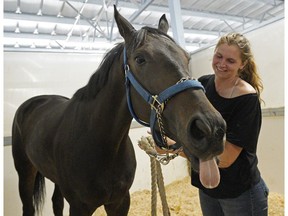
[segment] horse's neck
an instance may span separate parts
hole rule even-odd
[[[100,115],[108,121],[107,124],[112,126],[117,125],[120,127],[130,126],[132,118],[129,112],[127,104],[125,86],[125,79],[124,72],[122,68],[122,64],[118,62],[114,62],[109,73],[108,79],[106,84],[95,99],[94,103],[98,108],[93,111],[95,115]]]

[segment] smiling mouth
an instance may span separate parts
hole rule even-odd
[[[215,66],[217,71],[221,72],[225,72],[226,70],[227,69],[222,69],[222,68],[216,65],[217,66]]]

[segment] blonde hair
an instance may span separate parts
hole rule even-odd
[[[260,98],[260,93],[261,93],[263,89],[263,85],[260,77],[258,73],[257,67],[252,53],[250,44],[248,40],[241,34],[233,32],[234,33],[229,33],[221,37],[218,42],[216,46],[215,50],[222,44],[235,45],[239,48],[241,56],[241,59],[244,65],[243,69],[238,71],[238,73],[239,77],[249,83],[256,91],[259,98]]]

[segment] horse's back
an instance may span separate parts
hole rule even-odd
[[[41,140],[44,140],[41,134],[45,131],[51,131],[57,125],[60,120],[62,114],[60,110],[64,110],[69,99],[65,97],[56,95],[42,95],[40,96],[32,97],[20,105],[15,114],[13,122],[12,131],[12,148],[14,159],[14,161],[16,157],[26,157],[28,143],[32,149],[38,148],[41,144]]]
[[[42,115],[46,113],[51,112],[56,106],[69,100],[68,98],[58,95],[42,95],[40,96],[36,96],[29,99],[20,105],[15,114],[13,122],[12,136],[13,138],[13,132],[16,128],[20,129],[23,125],[28,123],[28,121],[32,121],[32,120],[36,121],[37,116]]]
[[[68,98],[63,96],[57,95],[39,95],[41,96],[36,96],[29,99],[22,103],[17,110],[14,118],[14,121],[16,117],[20,118],[19,117],[27,114],[28,112],[32,112],[36,109],[42,107],[40,106],[45,106],[45,104],[52,103],[56,104],[59,103],[69,100]]]

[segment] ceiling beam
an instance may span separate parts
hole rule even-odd
[[[38,32],[38,34],[33,34],[33,32],[29,33],[15,33],[14,29],[9,31],[4,31],[3,34],[4,38],[24,38],[41,39],[60,40],[64,40],[68,36],[65,34],[60,35],[62,34],[53,35],[45,33]],[[245,32],[253,30],[271,23],[284,19],[284,15],[281,15],[270,20],[262,23],[257,26],[253,26],[248,28],[245,30],[236,30],[240,32]],[[196,29],[188,29],[190,30],[185,30],[185,34],[198,34],[211,35],[218,36],[222,33],[221,32],[215,31],[200,31]],[[76,41],[81,41],[81,36],[72,34],[71,36],[71,40]],[[107,40],[102,37],[97,38],[97,40],[103,40],[103,41]],[[171,31],[167,33],[172,35]],[[90,35],[89,39],[91,40],[92,37]],[[87,40],[83,39],[82,40],[84,42]],[[119,39],[121,40],[120,36],[117,40]]]
[[[3,34],[4,38],[10,38],[17,42],[17,38],[19,38],[18,42],[21,47],[21,40],[25,39],[29,39],[32,45],[34,39],[36,41],[39,41],[35,43],[36,46],[40,44],[47,43],[47,45],[50,41],[51,43],[58,42],[61,44],[65,44],[69,46],[69,42],[74,43],[74,42],[83,44],[83,46],[88,43],[108,43],[115,44],[123,41],[123,39],[119,37],[120,38],[118,38],[112,42],[107,41],[107,39],[102,37],[96,38],[98,39],[94,41],[92,37],[86,38],[84,39],[78,36],[74,36],[72,35],[69,40],[70,41],[66,41],[67,36],[65,35],[58,35],[52,36],[49,34],[41,34],[35,35],[27,33],[23,33],[19,34],[8,32],[4,32]],[[199,38],[195,37],[197,38],[191,39],[190,38],[185,40],[185,46],[202,46],[207,44],[207,42],[198,42]],[[213,39],[208,39],[208,44],[210,42],[209,41],[213,41]],[[27,40],[26,42],[23,43],[27,43]]]
[[[198,17],[214,19],[223,20],[228,20],[240,22],[243,22],[243,16],[228,15],[226,14],[213,12],[209,11],[192,9],[181,9],[182,16],[194,16]],[[153,0],[147,0],[147,3],[140,7],[146,7],[143,9],[147,9],[149,11],[157,12],[161,13],[165,13],[169,14],[169,7],[160,6],[156,6],[152,5]],[[125,8],[132,8],[136,10],[137,11],[142,9],[137,7],[132,3],[119,1],[118,7],[120,7],[125,10]],[[92,0],[94,1],[89,0],[88,4],[94,3],[97,5],[101,5],[103,4],[103,0],[99,1],[100,0]],[[258,22],[261,20],[257,19],[250,20],[250,21],[254,22]],[[73,2],[74,1],[79,2],[79,0],[69,0],[69,2]],[[4,15],[7,13],[12,12],[8,11],[4,11]],[[248,17],[244,17],[245,19],[249,19]],[[137,14],[134,15],[137,16]],[[147,8],[149,5],[148,9]]]
[[[63,24],[64,25],[70,25],[72,26],[75,21],[75,19],[71,18],[67,18],[63,17],[61,18],[53,16],[41,15],[43,16],[38,16],[27,14],[26,14],[5,13],[4,16],[4,30],[5,28],[5,19],[15,20],[15,22],[28,21],[36,22],[35,23],[35,27],[37,23],[42,23],[40,22],[47,23],[45,22],[59,25]],[[195,29],[191,28],[193,29],[185,29],[185,33],[192,34],[192,33],[199,34],[218,35],[219,33],[215,31],[204,31]],[[78,25],[88,26],[92,26],[86,20],[80,19],[78,23]],[[98,21],[98,25],[104,28],[107,24],[106,21]],[[139,29],[143,27],[143,25],[134,24],[132,25],[136,28],[134,29]]]
[[[246,23],[251,24],[253,28],[258,27],[261,23],[268,19],[270,10],[277,8],[280,12],[284,10],[284,1],[276,0],[253,0],[252,2],[262,1],[271,5],[269,10],[263,11],[263,16],[258,19],[252,19],[249,17],[230,15],[204,10],[189,9],[181,9],[180,0],[169,0],[169,6],[167,2],[161,6],[153,4],[153,0],[132,1],[120,1],[116,0],[118,9],[124,12],[126,8],[133,12],[125,16],[137,30],[144,26],[139,23],[135,23],[136,18],[144,11],[152,13],[156,16],[161,16],[164,12],[168,20],[171,24],[173,32],[173,36],[176,41],[183,41],[178,43],[184,47],[184,45],[191,46],[191,44],[197,44],[200,46],[209,40],[202,36],[197,37],[195,34],[218,36],[229,30],[228,25],[236,31],[242,32],[248,29]],[[115,40],[123,40],[117,32],[113,34],[114,22],[109,21],[107,17],[113,17],[113,11],[110,6],[112,2],[116,5],[115,0],[90,0],[86,1],[86,5],[97,5],[108,6],[108,10],[105,10],[102,16],[99,12],[96,20],[84,16],[78,11],[78,19],[75,23],[75,18],[69,18],[55,15],[53,16],[42,14],[42,9],[44,0],[38,0],[40,4],[38,13],[33,14],[23,13],[21,6],[22,0],[14,0],[17,5],[17,10],[4,11],[3,16],[4,40],[7,37],[15,38],[35,39],[57,41],[67,40],[67,36],[68,30],[64,33],[57,32],[57,35],[53,35],[53,24],[55,30],[57,25],[65,25],[63,29],[70,29],[71,42],[79,42],[88,43],[100,40],[104,42],[108,40],[115,42]],[[181,20],[193,20],[194,17],[206,18],[215,23],[215,19],[219,25],[224,27],[207,30],[195,29],[192,24],[185,29],[185,23]],[[61,10],[63,10],[65,4],[69,4],[69,2],[84,2],[85,0],[59,0],[63,2]],[[24,21],[31,21],[26,29]],[[20,33],[15,32],[16,27],[20,27]],[[6,24],[7,19],[12,20],[11,24]],[[49,32],[43,34],[43,27]],[[73,25],[77,31],[72,31]],[[171,30],[168,35],[172,35]],[[220,23],[226,23],[225,26]],[[35,29],[32,28],[35,23]],[[203,38],[204,42],[202,43]]]
[[[128,19],[131,23],[132,22],[146,9],[149,5],[151,5],[154,0],[146,0],[144,4],[141,5],[139,9],[132,14]]]

